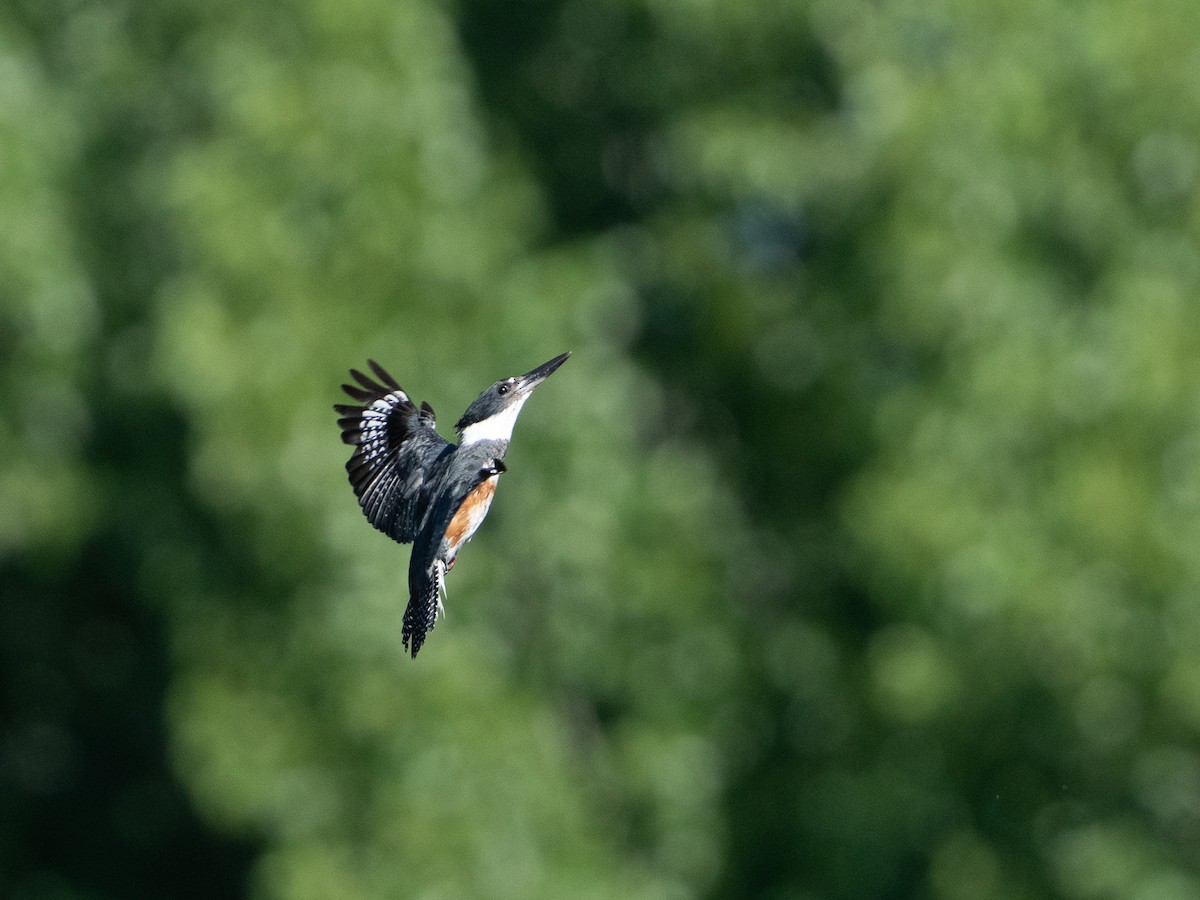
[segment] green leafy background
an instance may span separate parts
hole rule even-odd
[[[1184,0],[943,2],[635,0],[111,0],[14,0],[0,9],[0,895],[18,900],[462,898],[1194,898],[1200,892],[1200,6]],[[497,504],[449,581],[448,615],[414,663],[399,646],[408,553],[366,525],[347,486],[331,407],[347,368],[374,356],[449,426],[481,386],[571,349],[573,357],[524,410]]]

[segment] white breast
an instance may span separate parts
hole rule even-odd
[[[526,394],[500,413],[480,422],[469,425],[461,431],[460,445],[465,445],[484,440],[495,440],[506,441],[510,440],[517,416],[530,394]]]

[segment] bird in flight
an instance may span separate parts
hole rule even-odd
[[[560,355],[524,375],[503,379],[486,388],[455,423],[459,444],[451,444],[437,433],[434,410],[423,401],[418,408],[390,374],[373,360],[367,360],[374,378],[354,368],[349,371],[356,384],[342,384],[343,390],[360,405],[335,404],[343,442],[355,447],[346,465],[352,487],[366,518],[374,527],[400,543],[413,543],[409,567],[409,601],[403,618],[402,643],[414,659],[442,609],[446,575],[487,514],[501,473],[506,471],[504,459],[516,419],[533,390],[565,362],[570,352]]]

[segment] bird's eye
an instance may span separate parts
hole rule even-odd
[[[497,388],[498,394],[502,396],[509,392],[509,385],[505,383],[501,383]]]

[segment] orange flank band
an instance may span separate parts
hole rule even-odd
[[[452,558],[463,544],[470,538],[480,525],[490,506],[499,477],[493,476],[486,479],[467,496],[453,517],[447,529],[445,539],[450,548],[450,554]]]

